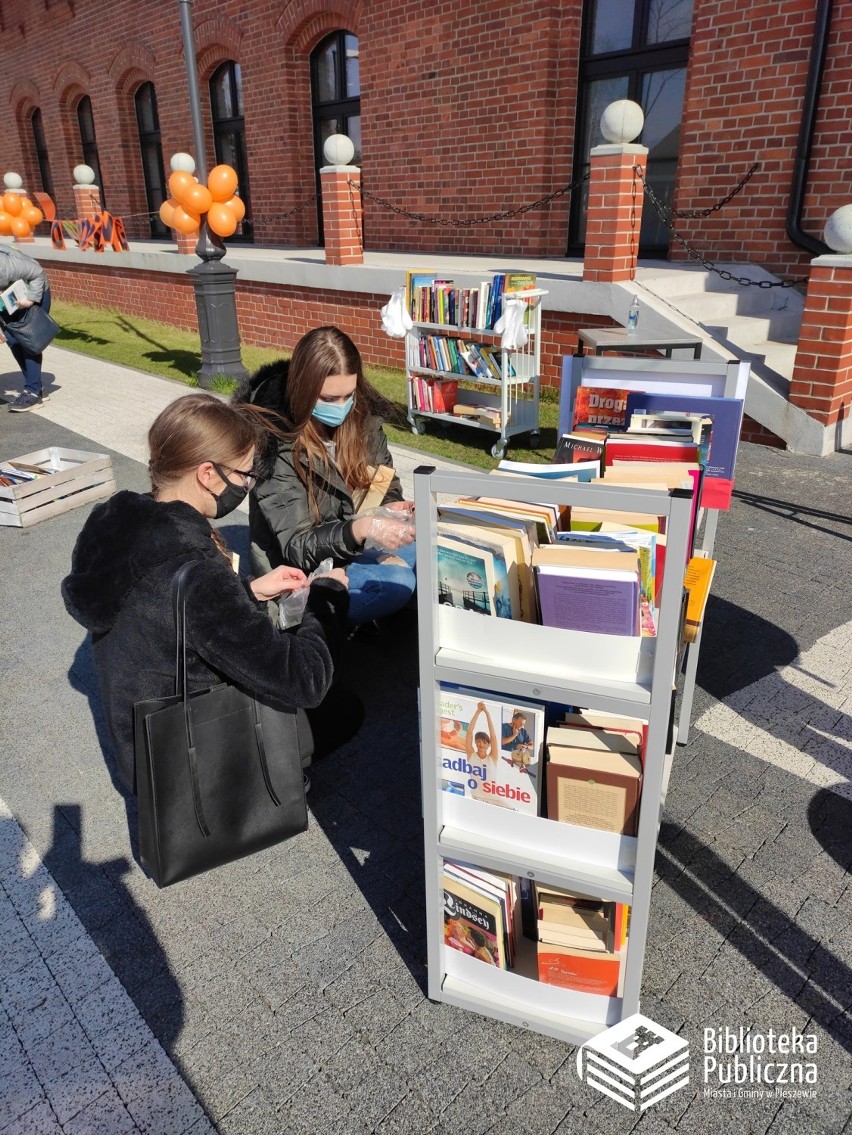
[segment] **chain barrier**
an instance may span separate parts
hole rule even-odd
[[[490,215],[459,220],[445,217],[436,217],[421,213],[411,212],[373,194],[354,181],[349,181],[350,188],[359,190],[362,197],[396,214],[418,222],[440,226],[462,228],[509,219],[549,205],[553,201],[569,193],[589,179],[591,173],[587,172],[571,183],[541,198],[512,210],[508,210]]]
[[[662,218],[663,210],[668,218],[667,225],[673,217],[680,219],[698,219],[707,217],[720,210],[732,200],[744,187],[758,169],[761,163],[755,162],[732,191],[719,201],[708,208],[697,210],[677,210],[659,201],[655,196],[645,177],[645,171],[639,166],[633,166],[634,171],[642,182],[645,193],[655,202],[655,207]]]
[[[672,238],[684,248],[690,259],[698,262],[706,269],[717,274],[723,280],[733,282],[741,286],[754,286],[762,289],[781,288],[791,288],[808,282],[808,276],[787,280],[756,280],[748,277],[735,275],[727,269],[720,268],[704,256],[687,241],[674,227],[671,222],[673,216],[688,218],[706,216],[722,207],[737,193],[752,175],[757,166],[756,164],[745,176],[736,189],[724,199],[706,211],[685,211],[681,213],[671,210],[661,202],[645,179],[643,170],[638,166],[633,167],[634,172],[642,183],[644,192],[662,221],[669,229]]]

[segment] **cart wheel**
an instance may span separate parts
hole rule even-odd
[[[536,430],[530,433],[529,445],[532,450],[537,450],[540,445],[540,432]]]
[[[497,441],[491,448],[491,455],[500,461],[505,455],[507,450],[507,442],[503,441]]]
[[[421,419],[415,419],[411,425],[411,430],[414,435],[424,435],[426,432],[426,422]]]

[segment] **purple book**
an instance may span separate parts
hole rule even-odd
[[[544,625],[592,633],[636,636],[640,634],[640,588],[638,572],[605,571],[593,569],[541,566],[536,571],[541,620]]]

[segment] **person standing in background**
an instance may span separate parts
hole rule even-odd
[[[48,313],[51,305],[50,287],[44,270],[36,260],[15,248],[0,245],[0,291],[7,289],[17,280],[22,280],[27,286],[27,299],[19,301],[19,307],[27,308],[37,304]],[[43,353],[31,354],[16,342],[13,335],[3,326],[4,337],[23,375],[24,381],[24,390],[9,406],[10,412],[25,412],[43,404],[42,361]],[[0,325],[5,322],[0,316]]]

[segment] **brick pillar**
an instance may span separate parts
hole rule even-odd
[[[189,234],[182,233],[172,229],[172,233],[177,245],[178,253],[184,255],[190,255],[194,254],[199,238],[199,231]]]
[[[599,282],[631,281],[635,276],[643,201],[643,185],[633,171],[635,165],[645,169],[648,151],[646,147],[631,143],[601,145],[590,150],[591,171],[589,188],[583,273],[583,280]]]
[[[830,254],[817,257],[812,261],[798,346],[790,388],[789,400],[826,426],[840,423],[840,430],[849,435],[841,444],[846,444],[852,435],[852,292],[852,254]]]
[[[29,243],[34,242],[34,237],[30,231],[30,234],[26,236],[22,236],[14,235],[13,238],[14,243]],[[7,187],[6,192],[11,192],[21,196],[23,198],[29,198],[26,190],[22,188],[18,189],[8,189]]]
[[[320,168],[326,263],[336,265],[363,264],[362,201],[360,193],[360,170],[357,166],[333,165]]]
[[[85,219],[94,220],[103,210],[99,187],[92,184],[75,184],[73,188],[76,219]]]

